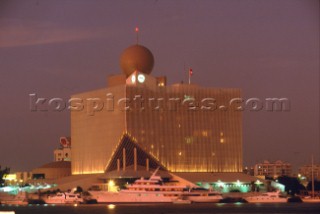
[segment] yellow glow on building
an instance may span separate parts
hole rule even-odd
[[[204,137],[208,137],[208,131],[202,131],[202,136]]]
[[[104,173],[104,170],[94,170],[90,171],[75,171],[71,174],[77,175],[82,174],[99,174]]]
[[[16,181],[17,179],[16,174],[9,174],[5,176],[4,180],[11,181]]]

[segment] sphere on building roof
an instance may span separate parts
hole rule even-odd
[[[138,71],[146,74],[150,74],[153,68],[154,64],[154,59],[153,55],[149,49],[141,45],[136,44],[136,45],[131,46],[124,50],[120,58],[120,65],[122,70],[126,76],[130,76],[133,72]]]

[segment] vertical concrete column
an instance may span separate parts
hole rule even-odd
[[[147,157],[146,162],[146,171],[149,171],[149,159]]]
[[[137,150],[138,149],[134,148],[134,171],[137,171]]]
[[[123,148],[123,171],[127,170],[126,169],[126,150],[127,149]]]
[[[120,159],[118,157],[117,162],[117,170],[119,173],[120,169]]]

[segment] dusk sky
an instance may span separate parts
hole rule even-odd
[[[66,110],[62,112],[31,112],[29,106],[29,94],[35,93],[40,97],[52,98],[57,97],[67,100],[73,94],[106,87],[106,76],[120,73],[119,56],[125,48],[135,43],[135,26],[140,27],[140,43],[151,50],[155,58],[155,66],[151,75],[159,76],[166,75],[170,84],[187,80],[187,74],[184,70],[184,65],[193,68],[192,82],[206,87],[241,88],[244,98],[288,98],[291,103],[291,110],[286,112],[268,112],[264,110],[257,112],[245,110],[243,116],[243,134],[244,166],[251,166],[263,160],[281,160],[292,163],[296,167],[310,162],[312,153],[316,161],[320,163],[319,122],[319,1],[314,0],[241,0],[200,1],[182,0],[143,0],[134,1],[70,0],[63,1],[37,0],[20,1],[16,0],[1,0],[0,5],[0,143],[0,165],[11,167],[13,171],[26,171],[53,161],[53,150],[58,147],[60,136],[70,136],[70,112]]]

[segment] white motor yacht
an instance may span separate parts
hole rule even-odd
[[[102,191],[89,191],[89,192],[93,199],[96,199],[98,203],[148,203],[146,202],[155,203],[169,203],[176,202],[178,203],[182,199],[193,202],[216,202],[221,201],[222,197],[220,193],[208,191],[196,191],[198,190],[189,191],[187,187],[182,185],[164,185],[160,176],[156,176],[158,169],[147,179],[141,178],[136,180],[133,184],[127,185],[127,188],[116,192]]]
[[[45,203],[50,204],[60,204],[77,203],[83,203],[83,199],[81,198],[80,194],[71,193],[65,192],[60,192],[54,195],[50,196],[49,196],[46,198],[44,198]]]
[[[261,195],[253,196],[244,197],[245,200],[250,203],[283,203],[287,202],[287,198],[283,197],[280,197],[280,192],[278,191],[276,192],[270,192],[262,193]]]

